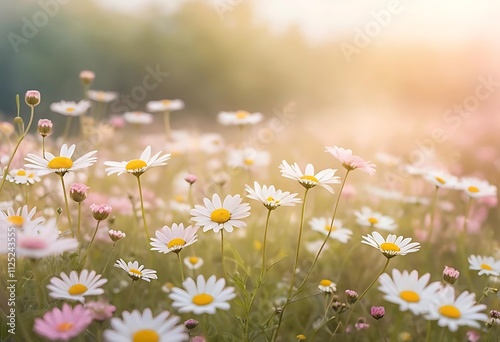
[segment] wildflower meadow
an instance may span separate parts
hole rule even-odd
[[[59,101],[49,105],[59,120],[48,120],[36,109],[45,96],[35,89],[16,97],[17,113],[13,120],[0,122],[0,157],[2,169],[0,188],[0,258],[2,294],[0,335],[3,341],[107,341],[112,342],[237,341],[498,341],[500,268],[496,230],[498,226],[497,191],[498,169],[478,154],[469,157],[467,167],[436,152],[429,163],[377,151],[372,145],[353,150],[333,135],[322,145],[297,128],[286,130],[266,143],[262,137],[276,118],[262,113],[240,110],[215,113],[211,116],[221,130],[212,131],[210,127],[182,128],[170,124],[175,115],[190,115],[183,99],[150,99],[144,110],[109,116],[106,108],[116,99],[116,93],[92,89],[95,75],[91,70],[79,73],[84,98],[78,102]]]

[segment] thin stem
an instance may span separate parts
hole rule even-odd
[[[308,278],[312,272],[317,261],[333,230],[334,221],[340,200],[342,192],[349,174],[350,170],[347,170],[346,174],[341,184],[338,196],[334,207],[332,216],[330,224],[330,229],[327,234],[314,259],[305,277],[299,286],[295,294],[292,298],[299,293],[305,284]]]
[[[136,176],[137,178],[139,190],[140,198],[141,209],[143,222],[145,232],[147,237],[148,243],[149,245],[150,237],[147,226],[143,199],[142,188],[140,178],[140,176]]]
[[[427,241],[432,242],[432,236],[434,225],[434,219],[436,208],[438,191],[440,187],[436,186],[432,200],[431,207],[430,219],[428,232],[428,236]]]
[[[430,342],[431,338],[430,340],[432,326],[431,323],[433,321],[429,320],[428,320],[427,324],[426,341],[426,342]]]
[[[183,283],[185,279],[184,274],[183,265],[180,255],[180,250],[177,254],[176,252],[178,259],[180,268],[181,276],[182,283]]]
[[[133,280],[132,283],[131,289],[130,289],[128,297],[124,307],[125,310],[128,305],[132,296],[133,290],[134,290],[134,286],[136,282],[137,281]]]
[[[168,139],[170,136],[170,130],[171,132],[170,123],[170,113],[169,111],[165,111],[164,114],[164,120],[165,134]]]
[[[222,269],[223,277],[226,277],[226,273],[224,259],[224,233],[223,235],[224,229],[221,229],[221,255]]]
[[[72,120],[72,116],[68,116],[66,122],[65,128],[63,134],[63,139],[64,141],[67,140],[69,132],[70,132],[71,122]]]
[[[101,221],[99,221],[101,220],[97,221],[96,227],[94,233],[90,242],[87,248],[87,254],[95,238]]]
[[[263,241],[263,248],[262,263],[261,272],[259,278],[259,282],[263,279],[265,272],[266,268],[265,264],[266,260],[266,253],[267,239],[269,223],[270,217],[272,210],[268,210],[267,216],[266,219],[264,236]]]
[[[80,235],[81,221],[81,202],[78,202],[78,209],[77,226],[77,239],[80,239]]]
[[[192,191],[192,184],[190,183],[188,191],[188,203],[189,203],[191,208],[195,207],[194,206]]]
[[[300,223],[297,243],[297,247],[295,259],[294,266],[292,270],[292,277],[289,288],[288,293],[287,299],[279,315],[278,324],[275,331],[273,332],[272,341],[276,341],[278,337],[285,310],[289,303],[292,298],[293,287],[295,279],[297,266],[298,262],[301,242],[304,221],[306,204],[307,200],[308,188],[305,188],[304,198],[302,206]]]
[[[363,292],[359,297],[358,299],[353,305],[347,318],[345,323],[346,327],[347,328],[349,320],[356,306],[361,300],[365,295],[373,286],[379,278],[385,271],[386,270],[390,260],[390,258],[386,258],[386,262],[381,270],[372,282]]]
[[[108,266],[110,260],[112,256],[116,243],[117,242],[114,242],[112,247],[112,251],[109,254],[107,261],[103,270],[103,271],[100,273],[104,275],[105,272]]]
[[[64,180],[64,176],[61,175],[60,177],[63,191],[65,203],[67,219],[68,219],[69,228],[72,234],[73,239],[75,236],[72,227],[71,215],[70,214],[68,201],[65,184]]]
[[[42,137],[42,155],[43,159],[47,160],[45,156],[45,138],[47,137],[43,136]]]
[[[39,309],[43,309],[44,308],[45,300],[45,296],[43,292],[42,279],[39,273],[37,265],[37,260],[35,259],[29,259],[32,268],[33,280],[36,293],[37,304],[38,304]]]
[[[380,320],[381,319],[378,320],[377,319],[378,323],[380,330],[381,335],[384,342],[387,342],[387,340],[384,333],[384,328],[383,330],[382,324]]]
[[[10,167],[15,155],[17,152],[19,148],[21,143],[27,134],[28,133],[33,121],[34,113],[34,106],[29,106],[31,107],[31,111],[30,118],[27,128],[23,131],[21,136],[20,136],[12,154],[7,165],[4,170],[2,181],[0,184],[0,193],[5,183],[7,174],[8,174]],[[19,115],[19,105],[18,107],[18,117]]]

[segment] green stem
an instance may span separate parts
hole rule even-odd
[[[224,279],[226,277],[226,273],[224,259],[224,233],[223,235],[224,229],[221,229],[221,253],[222,271]]]
[[[387,340],[384,333],[384,328],[383,330],[382,324],[380,320],[381,319],[377,320],[378,322],[381,335],[384,342],[387,342]]]
[[[141,209],[143,222],[145,232],[147,237],[148,245],[149,245],[150,240],[150,236],[148,230],[146,221],[146,217],[145,213],[144,204],[143,198],[142,189],[140,178],[140,176],[136,176],[137,178],[139,190],[140,198]]]
[[[439,188],[440,187],[436,186],[432,200],[431,207],[430,219],[428,233],[427,241],[429,241],[429,243],[432,243],[432,236],[434,225],[434,220],[435,212],[436,208],[437,198]]]
[[[276,341],[278,337],[284,314],[286,308],[290,302],[292,298],[293,286],[295,281],[296,271],[298,263],[301,242],[305,213],[306,204],[307,200],[308,188],[305,188],[303,203],[301,212],[301,216],[297,244],[296,254],[294,264],[292,271],[292,277],[289,288],[288,293],[287,299],[279,315],[278,324],[275,331],[273,332],[272,341]]]
[[[354,310],[357,305],[362,299],[366,294],[373,286],[379,278],[385,271],[390,261],[390,258],[386,258],[386,262],[381,270],[372,282],[363,292],[359,297],[358,299],[353,305],[347,318],[345,323],[346,327],[347,328],[349,321],[350,318]]]
[[[180,268],[181,277],[182,283],[183,283],[185,279],[184,274],[183,265],[180,255],[180,251],[176,253],[177,255]]]
[[[112,247],[112,251],[109,254],[107,261],[103,270],[101,273],[103,276],[108,266],[110,260],[112,256],[116,243],[117,242],[114,242]]]
[[[77,239],[80,239],[80,235],[81,221],[81,202],[78,202],[78,207],[77,230]]]
[[[68,137],[70,130],[72,120],[72,116],[68,116],[66,122],[65,128],[63,134],[63,140],[66,141]]]
[[[164,119],[165,135],[168,139],[170,137],[170,133],[171,129],[170,124],[170,113],[169,111],[165,111],[164,114]]]
[[[92,238],[87,248],[87,255],[88,253],[88,252],[91,246],[92,245],[95,238],[101,221],[99,221],[101,220],[97,221],[96,227],[93,234]]]
[[[266,219],[264,236],[263,241],[263,246],[262,265],[261,270],[259,278],[259,283],[263,279],[266,269],[265,263],[266,261],[266,255],[267,239],[269,223],[270,217],[272,210],[268,210],[267,216]]]
[[[75,236],[72,227],[71,215],[70,214],[68,201],[65,184],[63,175],[60,176],[63,191],[65,203],[67,219],[68,219],[69,228],[72,234],[73,239]]]
[[[6,177],[9,171],[10,167],[15,155],[17,152],[19,148],[21,143],[27,134],[28,133],[33,121],[34,113],[34,106],[30,106],[31,110],[30,119],[27,127],[19,138],[17,143],[6,167],[5,167],[3,175],[1,184],[0,185],[0,193],[2,189],[6,180]],[[18,117],[19,115],[19,105],[18,107]]]
[[[45,156],[45,138],[47,137],[43,136],[42,139],[42,155],[43,159],[47,160]]]
[[[33,280],[36,293],[36,297],[38,306],[40,310],[44,309],[45,300],[45,296],[43,292],[42,279],[39,272],[37,265],[37,260],[35,259],[29,259],[32,268]]]

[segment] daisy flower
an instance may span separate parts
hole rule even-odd
[[[441,327],[448,327],[449,330],[453,332],[457,330],[459,326],[467,326],[475,328],[479,328],[483,325],[478,322],[484,323],[488,320],[487,314],[480,312],[487,308],[485,304],[476,304],[475,294],[467,291],[462,292],[456,299],[455,296],[455,289],[451,286],[448,285],[439,291],[430,303],[426,319],[431,320],[438,320],[438,325]]]
[[[245,148],[247,149],[235,150],[230,150],[228,154],[228,166],[235,168],[241,168],[247,170],[253,169],[255,168],[268,166],[270,161],[270,155],[268,151],[258,151],[252,148]]]
[[[96,150],[89,152],[77,159],[73,161],[72,157],[76,147],[74,144],[69,147],[65,144],[63,144],[60,150],[59,156],[55,156],[49,152],[45,152],[45,158],[29,153],[25,159],[30,164],[25,164],[25,167],[35,169],[39,176],[54,173],[63,176],[68,172],[86,168],[94,164],[97,160],[97,158],[92,156],[97,152]]]
[[[318,286],[318,287],[321,292],[328,293],[333,293],[337,291],[337,288],[335,283],[330,280],[326,279],[322,279],[324,280],[321,280]]]
[[[151,250],[166,254],[172,251],[173,252],[178,253],[184,248],[191,245],[197,241],[197,234],[198,227],[187,226],[185,229],[182,223],[178,225],[174,223],[171,228],[165,225],[162,229],[155,231],[156,238],[152,238],[150,243],[152,247]]]
[[[229,310],[230,306],[228,301],[236,297],[233,286],[224,288],[225,284],[225,279],[223,278],[217,280],[214,274],[206,280],[203,275],[198,275],[196,282],[191,278],[187,278],[183,283],[184,289],[173,287],[172,292],[169,296],[173,301],[172,305],[174,308],[178,308],[180,313],[191,312],[198,315],[205,313],[211,314],[215,314],[216,309]]]
[[[148,145],[142,153],[138,159],[133,159],[129,161],[116,162],[114,161],[107,161],[103,163],[109,167],[105,169],[108,175],[116,174],[120,175],[124,173],[128,173],[132,174],[137,177],[141,175],[149,169],[153,167],[162,166],[167,165],[166,161],[170,159],[171,155],[170,154],[166,154],[160,157],[161,151],[151,157],[151,146]]]
[[[87,94],[89,98],[90,99],[97,102],[107,103],[111,102],[117,98],[119,93],[107,91],[89,90],[88,90]]]
[[[24,184],[28,185],[33,184],[36,182],[40,182],[41,180],[39,176],[38,178],[37,172],[32,170],[27,170],[20,168],[21,169],[16,169],[10,170],[8,175],[6,176],[6,180],[17,184]]]
[[[458,185],[458,188],[464,191],[467,196],[471,198],[475,198],[495,196],[497,195],[497,190],[496,186],[492,185],[487,181],[472,177],[462,177]]]
[[[36,207],[34,207],[29,211],[28,206],[24,205],[23,207],[19,208],[15,211],[12,206],[8,208],[6,212],[0,211],[0,222],[4,224],[7,227],[15,227],[21,229],[30,226],[36,226],[45,221],[43,217],[34,218],[36,211]]]
[[[442,285],[438,282],[429,283],[431,274],[427,273],[419,278],[418,273],[415,269],[410,273],[404,269],[403,273],[396,269],[392,269],[392,278],[386,273],[382,274],[379,279],[380,285],[379,289],[384,295],[384,299],[399,306],[400,311],[405,311],[410,310],[413,314],[418,315],[426,312],[430,300],[434,297]]]
[[[363,236],[364,241],[361,243],[367,244],[377,249],[388,258],[391,258],[395,256],[402,255],[419,251],[420,247],[420,243],[416,242],[410,243],[411,238],[403,238],[403,236],[398,237],[392,233],[388,235],[387,239],[384,239],[381,234],[377,232],[373,232],[372,235]]]
[[[299,183],[307,189],[313,188],[317,185],[324,188],[330,192],[334,193],[333,189],[327,184],[336,184],[340,183],[340,177],[334,175],[337,170],[335,169],[326,169],[319,172],[315,175],[314,166],[311,164],[307,164],[303,174],[296,162],[292,166],[283,160],[280,166],[280,170],[283,177],[298,181]]]
[[[444,172],[433,170],[435,171],[429,171],[424,174],[424,179],[431,183],[433,185],[439,188],[453,189],[457,189],[458,182],[458,178],[452,175],[448,174]]]
[[[143,125],[151,124],[153,121],[153,114],[137,111],[133,112],[127,112],[123,114],[123,117],[125,121],[132,124]]]
[[[179,99],[169,100],[165,99],[165,100],[147,102],[146,107],[148,111],[153,112],[158,112],[173,111],[180,110],[184,108],[184,103],[183,101]]]
[[[263,116],[260,112],[252,113],[247,112],[249,111],[240,110],[235,112],[220,112],[217,118],[218,122],[223,125],[254,125],[258,123],[263,120]]]
[[[38,259],[54,255],[59,255],[67,251],[73,251],[77,249],[79,245],[78,241],[73,238],[60,238],[60,233],[57,228],[55,219],[52,219],[43,224],[27,226],[22,230],[17,230],[16,243],[17,241],[16,252],[17,256],[33,259]],[[0,242],[4,238],[7,242],[7,229],[0,229]],[[0,254],[7,254],[7,244],[0,244]]]
[[[364,226],[390,231],[397,229],[397,225],[392,217],[382,215],[381,213],[372,211],[371,209],[365,206],[359,211],[355,211],[354,213],[356,217],[356,221],[359,225]]]
[[[130,262],[126,263],[123,259],[120,259],[115,262],[114,267],[120,268],[125,271],[126,271],[133,281],[138,281],[136,280],[142,279],[149,282],[153,279],[158,279],[157,275],[155,270],[149,269],[145,269],[143,265],[139,265],[138,261]]]
[[[366,161],[360,157],[353,154],[351,149],[345,149],[341,147],[334,146],[332,147],[326,147],[324,152],[328,152],[342,163],[343,167],[350,171],[356,169],[358,169],[371,175],[374,175],[376,171],[375,170],[376,165],[368,161]]]
[[[55,103],[50,104],[50,110],[56,113],[68,116],[80,116],[84,114],[90,107],[90,102],[83,100],[77,103],[72,101],[62,101]]]
[[[60,275],[60,278],[54,277],[50,280],[50,284],[46,287],[51,291],[49,294],[51,298],[80,301],[82,304],[85,300],[85,296],[89,296],[100,295],[104,293],[104,289],[99,288],[107,282],[107,279],[101,279],[101,275],[96,275],[95,271],[90,272],[84,268],[79,275],[76,271],[72,271],[68,277],[63,271]]]
[[[81,304],[77,305],[73,308],[65,302],[60,310],[57,307],[44,314],[43,318],[36,318],[34,324],[34,331],[41,336],[53,341],[57,340],[68,341],[83,332],[90,324],[93,320],[93,315],[91,311],[84,308]]]
[[[171,342],[181,342],[189,340],[189,336],[184,325],[179,324],[180,318],[172,315],[167,311],[162,311],[158,316],[153,316],[151,309],[147,308],[141,313],[137,309],[131,312],[125,311],[122,314],[122,318],[112,318],[110,322],[110,328],[104,332],[104,337],[107,342],[142,341]]]
[[[197,226],[203,226],[203,232],[210,230],[212,230],[216,233],[223,229],[229,232],[233,232],[233,227],[242,228],[246,227],[246,222],[240,220],[250,215],[249,211],[250,207],[248,203],[241,203],[242,201],[240,195],[232,196],[228,194],[222,203],[218,194],[213,194],[212,199],[204,198],[204,205],[206,206],[195,205],[195,209],[191,209],[192,220],[195,221]]]
[[[198,148],[204,152],[208,154],[215,154],[220,152],[224,150],[225,146],[225,142],[223,137],[219,134],[215,133],[206,133],[199,136]]]
[[[352,233],[351,229],[343,228],[341,220],[335,219],[334,220],[333,226],[330,226],[330,220],[324,217],[319,218],[312,218],[309,222],[310,227],[311,225],[312,230],[319,232],[327,236],[330,231],[329,237],[333,239],[337,240],[342,243],[347,243],[351,237]]]
[[[184,263],[188,268],[192,270],[196,270],[200,268],[204,263],[203,259],[199,257],[195,256],[192,256],[184,258]]]
[[[267,209],[272,210],[276,209],[280,206],[293,206],[296,204],[301,203],[301,199],[295,197],[297,193],[284,192],[281,190],[276,190],[274,185],[267,187],[265,184],[261,187],[259,183],[255,181],[254,184],[254,188],[252,188],[248,185],[245,186],[245,189],[248,193],[247,197],[261,202]]]
[[[495,260],[493,257],[471,255],[468,259],[470,266],[470,270],[479,270],[478,275],[480,276],[484,274],[490,276],[490,275],[495,276],[500,276],[500,261]]]

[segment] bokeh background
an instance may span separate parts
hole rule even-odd
[[[216,0],[196,1],[112,0],[90,1],[52,0],[2,1],[0,13],[0,76],[0,119],[15,115],[15,94],[31,89],[40,89],[43,99],[38,112],[55,121],[66,119],[49,111],[50,103],[62,100],[79,100],[83,97],[78,75],[82,69],[94,70],[97,76],[93,88],[118,92],[122,96],[110,109],[110,115],[129,110],[144,110],[146,101],[168,98],[180,98],[186,102],[186,110],[172,118],[174,127],[205,127],[214,122],[218,111],[243,109],[273,117],[290,103],[295,104],[295,115],[287,129],[322,144],[338,144],[394,154],[411,163],[420,163],[424,154],[428,160],[437,153],[446,167],[463,161],[464,155],[475,155],[480,149],[494,164],[499,156],[496,152],[500,85],[493,80],[500,80],[500,25],[498,21],[500,4],[492,1],[402,1],[274,0]],[[148,91],[145,98],[128,106],[123,98],[143,83],[148,67],[169,73],[156,89]],[[456,109],[478,90],[487,79],[493,85],[485,98],[460,114]],[[444,139],[432,139],[432,133],[439,129]]]

